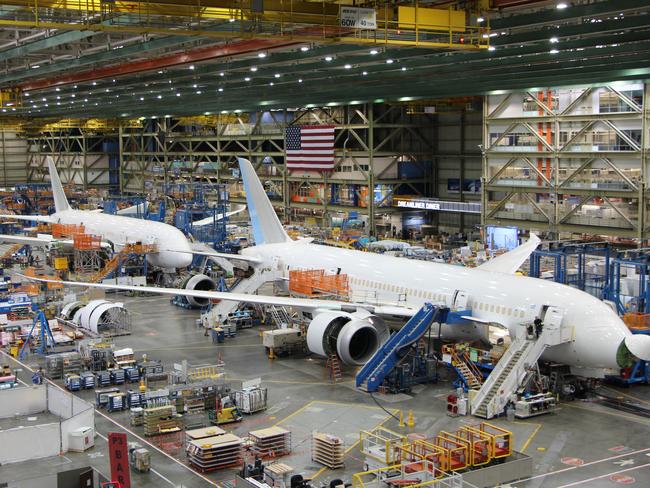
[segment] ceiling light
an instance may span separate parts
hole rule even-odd
[[[32,66],[32,69],[35,69],[40,68],[40,65],[36,65]]]
[[[78,89],[76,88],[79,86],[75,85],[73,87],[74,89]]]
[[[97,82],[93,81],[92,84],[94,86],[98,85],[97,84]]]
[[[362,74],[364,76],[366,76],[368,74],[367,71],[363,71]]]
[[[378,50],[374,49],[373,48],[370,52],[371,55],[375,55],[378,54]]]
[[[195,68],[195,66],[194,65],[190,65],[189,68],[190,70],[194,70]]]
[[[72,94],[71,97],[74,98],[76,97],[76,94]]]
[[[42,101],[46,101],[48,100],[44,97],[43,96]]]
[[[85,97],[84,102],[88,102],[88,99],[86,98]]]
[[[494,51],[497,49],[493,46],[489,46],[488,49],[488,51]]]
[[[144,101],[144,97],[140,97],[140,101]]]
[[[274,86],[274,83],[272,82],[269,83],[270,86]]]
[[[252,72],[256,72],[258,69],[258,68],[254,66],[250,68],[251,73]]]
[[[168,83],[171,84],[172,82],[172,80],[168,80]]]
[[[236,19],[234,18],[230,18],[229,21],[230,22],[232,23],[236,21]]]
[[[25,92],[24,95],[25,97],[29,97],[31,95],[27,92]]]
[[[111,91],[107,88],[106,90],[105,88],[105,92],[108,93]]]
[[[112,82],[115,83],[116,81],[116,79],[113,79]]]
[[[476,23],[480,23],[484,22],[485,18],[484,20],[484,17],[477,17],[476,21],[478,22]]]
[[[560,40],[556,37],[551,37],[549,40],[550,43],[558,43],[559,41]]]
[[[59,100],[62,98],[59,96],[57,96],[56,99]]]
[[[192,86],[193,88],[197,88],[199,86],[197,84],[193,84]]]
[[[61,89],[57,87],[56,89],[55,87],[55,91],[59,92],[60,90]]]
[[[395,61],[392,59],[387,59],[386,62],[387,64],[391,64]]]
[[[298,82],[301,83],[304,81],[302,79],[298,79]]]
[[[401,71],[405,71],[408,69],[406,67],[402,67],[401,70]]]
[[[568,4],[564,2],[561,2],[556,5],[556,7],[557,9],[562,10],[567,8],[568,6]]]
[[[280,78],[281,76],[281,74],[277,73],[275,73],[274,76],[276,78]]]
[[[332,56],[326,56],[325,59],[325,61],[329,62],[333,60]]]
[[[248,82],[252,79],[250,77],[246,77],[243,79],[247,82]]]
[[[196,91],[197,96],[198,95],[202,94],[202,91],[198,90],[199,91]]]
[[[224,72],[220,72],[219,75],[220,76],[222,77],[225,76]]]
[[[548,52],[551,54],[555,54],[559,53],[559,50],[555,49],[553,49]]]
[[[220,87],[217,91],[219,92],[223,92],[224,89]]]
[[[159,70],[158,73],[159,74],[163,74],[163,70]]]
[[[307,46],[303,46],[299,49],[303,52],[305,52],[309,50],[309,47]]]
[[[161,99],[162,97],[162,95],[157,95],[157,99]]]
[[[344,68],[347,69],[351,69],[352,67],[352,65],[348,64],[344,65]]]
[[[264,58],[266,57],[266,53],[262,52],[260,52],[259,54],[258,52],[258,57],[260,58]]]
[[[176,92],[176,96],[179,97],[181,96],[181,93],[178,92],[177,94]]]

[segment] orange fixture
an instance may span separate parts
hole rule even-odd
[[[347,297],[349,294],[349,287],[348,276],[345,274],[325,274],[325,270],[294,270],[289,272],[289,291],[307,296],[326,295],[334,295]]]
[[[57,238],[72,237],[77,234],[84,234],[84,225],[66,224],[52,224],[52,233],[53,237]]]
[[[73,235],[73,248],[80,250],[95,250],[100,248],[101,244],[101,237],[89,234],[78,233]]]

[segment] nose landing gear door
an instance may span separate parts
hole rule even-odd
[[[451,309],[455,311],[462,310],[466,310],[468,306],[469,297],[468,293],[462,290],[456,290],[453,297]]]

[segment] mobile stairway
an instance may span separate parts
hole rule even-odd
[[[549,307],[545,315],[543,329],[539,338],[526,336],[526,324],[522,324],[521,330],[517,331],[516,337],[478,392],[471,400],[471,413],[476,416],[489,419],[502,414],[510,398],[527,379],[530,371],[547,348],[573,340],[573,328],[562,324],[563,313],[559,308]]]
[[[239,280],[229,292],[241,294],[255,294],[265,283],[271,283],[281,278],[281,274],[278,270],[270,268],[256,268],[250,277]],[[204,327],[212,328],[220,323],[219,316],[222,321],[231,313],[237,310],[239,303],[235,301],[225,300],[221,300],[204,313],[201,317],[201,322]]]
[[[356,387],[368,392],[375,392],[383,382],[388,375],[401,361],[405,356],[406,350],[424,336],[434,322],[444,323],[450,308],[435,306],[426,302],[421,309],[398,331],[393,334],[375,353],[359,372],[356,377]]]
[[[483,375],[479,369],[471,360],[467,351],[457,351],[452,348],[451,355],[451,364],[458,376],[460,384],[466,392],[469,389],[480,389],[483,382]]]
[[[267,312],[271,319],[276,329],[282,329],[287,328],[291,326],[292,320],[290,315],[285,307],[271,305],[266,308]]]

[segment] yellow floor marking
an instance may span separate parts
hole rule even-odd
[[[631,421],[638,422],[645,424],[650,425],[650,421],[641,418],[628,416],[628,415],[619,414],[614,412],[609,412],[591,409],[567,403],[562,406],[584,410],[594,413],[598,413],[608,415],[620,417]]]
[[[524,453],[542,426],[542,424],[523,422],[517,422],[515,423],[521,424],[525,424],[534,425],[535,427],[533,431],[524,443],[520,451],[520,452]]]
[[[628,394],[612,388],[610,387],[605,386],[602,388],[604,388],[617,394],[623,396],[628,397],[636,401],[646,404],[650,404],[650,401],[644,400],[635,396]]]

